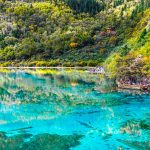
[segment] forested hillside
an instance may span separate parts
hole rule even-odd
[[[136,74],[136,76],[150,76],[150,0],[0,0],[0,57],[1,65],[6,66],[20,65],[23,66],[91,66],[104,65],[107,72],[112,77],[117,77]]]

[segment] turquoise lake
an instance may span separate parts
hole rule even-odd
[[[19,70],[12,69],[10,70],[0,71],[0,150],[150,150],[150,94],[146,93],[117,90],[112,90],[112,83],[106,79],[105,80],[99,75],[90,74],[85,71],[71,70],[48,70]]]

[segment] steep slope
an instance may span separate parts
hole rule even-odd
[[[113,77],[117,75],[121,75],[122,69],[131,67],[125,63],[130,59],[134,60],[139,56],[143,63],[142,69],[142,73],[149,75],[149,63],[147,63],[149,59],[149,14],[150,0],[80,0],[76,1],[72,0],[25,0],[21,1],[17,0],[16,1],[0,0],[0,60],[2,65],[19,65],[42,66],[56,66],[60,65],[69,66],[95,66],[104,64],[108,73]]]
[[[144,76],[150,77],[150,30],[150,9],[146,9],[148,10],[145,10],[143,16],[140,17],[139,13],[136,18],[137,19],[136,24],[133,28],[126,32],[129,33],[125,35],[127,36],[125,39],[124,44],[121,45],[116,47],[116,51],[112,52],[108,58],[106,59],[105,64],[106,67],[108,72],[113,76],[118,76],[118,78],[122,78],[125,77],[127,78],[133,76],[137,76],[139,79]]]

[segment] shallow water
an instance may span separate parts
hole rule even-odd
[[[142,94],[140,93],[136,94],[125,92],[116,92],[102,93],[99,87],[104,86],[100,79],[99,75],[91,75],[83,71],[60,71],[43,74],[39,71],[30,70],[12,70],[8,72],[1,72],[0,77],[0,150],[59,150],[65,150],[69,149],[74,150],[109,150],[128,149],[132,150],[136,149],[141,150],[146,150],[150,149],[150,94]],[[111,86],[111,83],[105,84],[105,88]]]

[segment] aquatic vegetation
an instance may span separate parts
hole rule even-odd
[[[9,137],[4,134],[6,133],[0,132],[0,149],[3,150],[26,150],[24,149],[31,150],[50,150],[50,149],[57,150],[68,150],[72,147],[74,147],[80,144],[79,140],[84,136],[81,135],[75,135],[77,134],[71,135],[64,135],[62,136],[54,134],[41,134],[34,136],[33,136],[30,134],[21,134]]]
[[[150,128],[150,124],[149,126],[150,119],[148,118],[145,120],[129,120],[120,128],[120,132],[122,133],[131,134],[135,134],[140,135],[141,133],[142,128],[144,130],[148,130],[149,132]]]
[[[130,146],[138,150],[146,150],[150,149],[150,141],[146,142],[130,141],[128,140],[117,140],[120,142]]]
[[[121,133],[134,134],[140,134],[139,127],[139,125],[137,124],[130,124],[130,126],[122,127],[120,130]]]
[[[25,139],[27,139],[31,137],[31,134],[24,134],[16,135],[11,137],[7,137],[5,133],[1,132],[0,135],[0,149],[4,150],[8,149],[6,150],[15,150],[19,149],[17,150],[21,149],[22,144],[23,144]]]
[[[64,136],[57,135],[41,134],[42,135],[37,135],[33,137],[32,138],[29,142],[27,142],[22,146],[22,150],[26,149],[31,150],[38,150],[40,149],[47,150],[51,149],[56,150],[68,150],[73,147],[75,147],[80,144],[79,140],[84,136],[80,135],[62,135]]]

